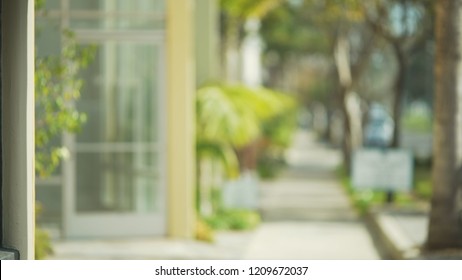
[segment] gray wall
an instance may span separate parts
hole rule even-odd
[[[1,112],[2,116],[3,176],[3,246],[19,250],[21,259],[34,259],[34,196],[33,192],[34,180],[34,66],[34,0],[18,0],[16,1],[2,1],[2,51],[1,55],[2,71],[2,105]]]

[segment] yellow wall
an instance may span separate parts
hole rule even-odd
[[[178,238],[189,238],[193,237],[195,225],[194,189],[195,179],[195,137],[194,120],[195,112],[194,93],[195,89],[194,60],[194,0],[168,0],[167,5],[167,110],[168,126],[167,139],[168,150],[167,154],[168,184],[168,236]]]

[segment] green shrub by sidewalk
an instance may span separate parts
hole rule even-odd
[[[340,180],[342,186],[349,197],[352,204],[357,211],[361,215],[365,214],[371,207],[386,204],[386,192],[379,190],[371,190],[359,191],[354,189],[351,183],[351,179],[343,166],[342,166],[337,169],[337,175]],[[417,167],[415,173],[414,187],[411,193],[395,193],[395,199],[393,203],[394,206],[402,208],[418,208],[429,201],[431,194],[430,170],[427,168]]]
[[[257,165],[257,171],[260,179],[275,179],[280,173],[287,165],[282,158],[278,158],[278,157],[267,154],[264,154],[263,156],[259,158]]]
[[[417,165],[415,171],[415,185],[414,192],[416,195],[418,197],[425,200],[430,201],[432,194],[431,170],[431,166],[427,165]]]
[[[222,210],[211,216],[212,217],[205,218],[206,223],[213,229],[218,230],[248,230],[256,228],[260,224],[261,220],[260,215],[256,211],[248,210],[234,209],[232,210]]]
[[[44,259],[49,255],[53,253],[53,250],[52,246],[51,239],[48,232],[40,227],[36,225],[35,232],[35,259],[38,260]],[[41,214],[42,210],[42,209],[41,205],[37,202],[35,205],[35,209],[36,217],[37,217]]]

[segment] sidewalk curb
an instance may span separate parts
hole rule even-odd
[[[384,215],[380,215],[380,212],[376,210],[370,210],[363,216],[367,227],[371,233],[376,246],[383,259],[399,260],[416,259],[420,256],[420,250],[418,247],[414,246],[412,240],[403,233],[396,221],[392,218]]]

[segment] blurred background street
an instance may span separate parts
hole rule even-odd
[[[25,0],[20,3],[34,3],[35,13],[16,15],[20,20],[34,24],[35,42],[17,42],[35,55],[34,69],[24,68],[34,75],[35,87],[24,99],[8,101],[4,107],[13,108],[15,104],[35,104],[35,110],[11,112],[3,118],[20,131],[35,126],[34,135],[26,139],[27,149],[16,140],[4,145],[7,151],[30,151],[27,157],[12,153],[5,161],[24,159],[4,173],[22,180],[19,172],[35,166],[35,179],[25,182],[36,202],[24,199],[24,215],[15,219],[29,228],[35,216],[35,228],[7,234],[20,238],[28,253],[20,257],[42,259],[377,259],[462,258],[462,136],[461,13],[460,0],[372,0],[368,1],[278,0]],[[14,123],[22,118],[25,113],[35,124]],[[25,196],[12,188],[12,197],[19,200]],[[7,57],[24,57],[14,52]]]

